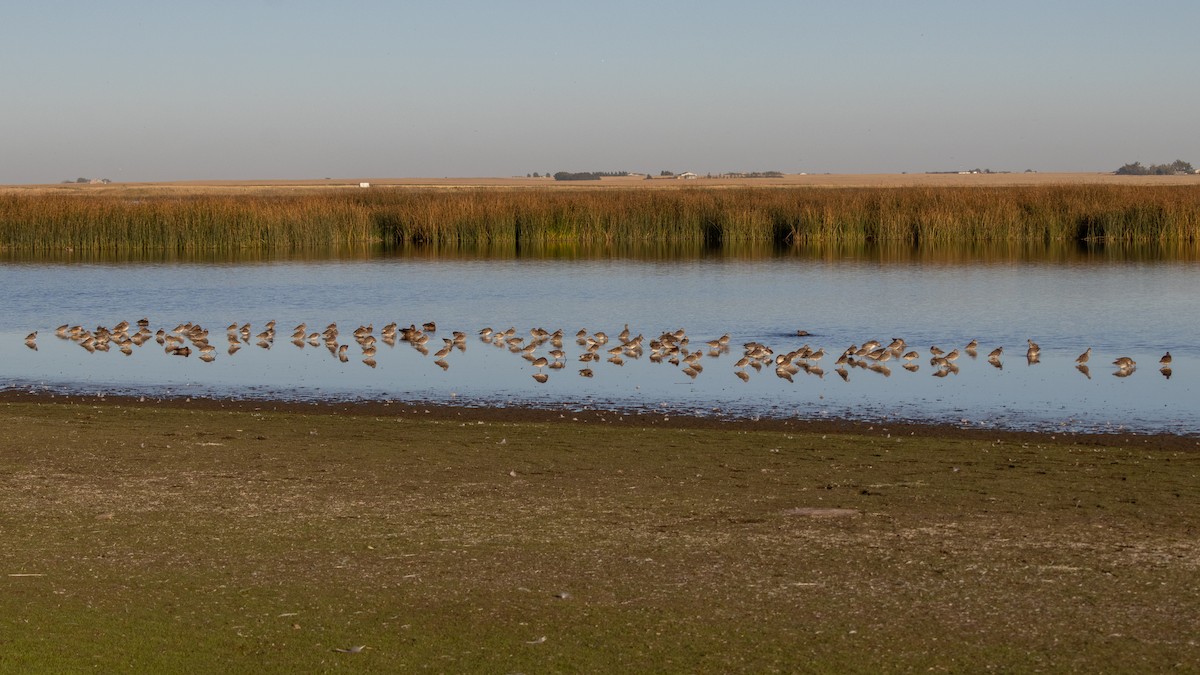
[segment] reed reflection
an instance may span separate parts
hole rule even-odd
[[[632,241],[592,243],[558,242],[417,243],[331,246],[281,250],[219,250],[197,249],[173,250],[0,250],[0,262],[15,264],[179,264],[228,265],[294,262],[354,262],[400,260],[453,261],[514,261],[523,260],[580,261],[625,260],[651,262],[682,262],[698,260],[726,260],[732,262],[790,260],[829,263],[849,262],[899,265],[960,266],[1003,264],[1087,265],[1200,262],[1200,242],[1113,243],[1095,242],[1010,242],[905,244],[901,242],[813,243],[778,244],[753,241],[733,241],[721,243],[687,242]]]

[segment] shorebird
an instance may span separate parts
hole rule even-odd
[[[539,372],[532,375],[534,380],[540,383],[545,383],[550,378],[547,374]]]
[[[594,373],[593,373],[592,369],[588,368],[580,369],[579,374],[583,377],[592,378]]]
[[[1001,357],[1003,352],[1003,346],[997,348],[990,352],[988,356],[989,360],[994,360],[998,361]]]
[[[1163,366],[1170,366],[1173,361],[1173,357],[1168,350],[1160,360],[1159,359],[1159,364]]]
[[[966,351],[971,352],[975,352],[978,348],[979,344],[977,339],[972,339],[965,347]]]
[[[28,347],[35,350],[37,349],[36,340],[39,331],[34,331],[26,336],[25,339],[24,344]]]
[[[1114,365],[1123,370],[1127,370],[1136,367],[1136,363],[1131,357],[1120,357],[1112,362]]]
[[[1091,355],[1092,349],[1090,346],[1086,351],[1079,355],[1076,360],[1076,363],[1080,365],[1086,364],[1089,360]]]

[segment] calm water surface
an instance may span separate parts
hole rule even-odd
[[[70,263],[10,260],[0,265],[5,296],[0,300],[0,389],[311,399],[380,399],[474,404],[603,407],[740,416],[894,418],[1000,427],[1200,433],[1198,324],[1200,263],[1170,256],[950,255],[799,255],[768,252],[745,255],[701,254],[595,258],[380,255],[318,260]],[[625,326],[649,339],[683,327],[696,346],[728,332],[731,352],[701,361],[705,369],[693,380],[668,363],[580,364],[573,336],[579,328],[616,335]],[[126,357],[116,351],[91,354],[53,334],[62,323],[109,326],[143,317],[157,330],[192,320],[209,328],[220,354],[214,363],[168,356],[153,340]],[[446,371],[402,341],[393,348],[378,342],[377,368],[365,366],[349,334],[356,326],[437,322],[431,352],[455,329],[470,333],[466,348],[449,356]],[[533,326],[566,331],[567,366],[539,385],[527,360],[474,337],[481,327],[514,328],[525,338]],[[744,383],[734,375],[743,342],[759,341],[781,352],[808,344],[826,349],[823,377],[800,373],[788,383],[766,367]],[[908,372],[892,361],[890,376],[852,368],[846,382],[834,372],[834,360],[847,345],[901,337],[921,353],[918,372]],[[335,321],[351,346],[349,363],[340,363],[323,347],[296,348],[287,340],[300,321],[316,331]],[[272,318],[280,331],[270,350],[248,345],[232,357],[225,353],[224,327],[233,322],[253,324],[256,333]],[[928,348],[961,348],[974,337],[982,343],[977,360],[964,355],[957,376],[932,377]],[[1130,355],[1141,365],[1130,377],[1115,377],[1112,359]],[[1042,345],[1041,363],[1027,366],[1024,355],[1027,337]],[[1090,377],[1076,370],[1073,358],[1093,346]],[[1159,372],[1157,359],[1168,349],[1176,357],[1170,379]],[[984,355],[997,346],[1006,347],[1002,370],[989,366]],[[39,330],[37,351],[24,347],[24,335]],[[587,364],[596,374],[588,380],[577,373]]]

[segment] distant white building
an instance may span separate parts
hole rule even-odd
[[[687,180],[694,179],[698,178],[697,174],[690,172],[685,172],[677,175],[677,179],[683,179]]]
[[[359,185],[360,188],[368,188],[372,185],[368,182],[360,182]]]

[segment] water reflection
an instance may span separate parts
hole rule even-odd
[[[720,244],[644,242],[633,241],[606,243],[540,242],[528,243],[519,241],[482,244],[451,243],[349,246],[288,250],[223,251],[194,249],[173,250],[69,251],[22,251],[0,250],[0,262],[46,264],[127,264],[150,263],[212,264],[247,264],[281,262],[370,261],[395,259],[496,261],[519,260],[589,261],[604,260],[631,260],[651,262],[682,262],[707,259],[754,261],[777,259],[834,262],[865,262],[881,264],[962,265],[1016,263],[1077,264],[1200,262],[1200,242],[1137,243],[1003,241],[968,244],[934,243],[916,246],[900,242],[837,243],[808,242],[785,245],[760,242],[729,241]]]
[[[970,247],[820,246],[779,247],[732,243],[720,247],[639,245],[362,248],[247,256],[193,252],[117,256],[9,256],[1,266],[0,387],[310,398],[420,398],[494,405],[519,403],[598,405],[743,415],[893,417],[990,425],[1200,431],[1200,411],[1193,405],[1200,364],[1194,317],[1200,313],[1200,257],[1188,247],[987,245]],[[458,329],[473,337],[482,326],[527,332],[534,327],[619,334],[625,324],[649,337],[684,327],[698,344],[729,333],[730,353],[679,366],[616,354],[577,364],[578,349],[545,364],[546,383],[535,382],[536,365],[481,343],[437,359],[441,336]],[[156,330],[195,321],[220,333],[230,322],[255,324],[234,354],[218,339],[212,363],[165,353],[154,344],[96,355],[52,336],[60,323],[110,326],[148,316]],[[306,339],[332,322],[342,326],[437,323],[440,331],[424,353],[382,340],[369,355],[350,341],[346,360]],[[833,358],[850,344],[903,337],[919,357],[835,364]],[[734,366],[747,343],[767,344],[776,354],[825,349],[825,360],[779,371],[780,363]],[[311,325],[302,348],[281,340],[265,349],[251,339],[272,318],[282,326]],[[959,359],[930,363],[933,344],[960,353]],[[1142,365],[1123,372],[1110,363],[1124,355]],[[40,330],[36,352],[22,344],[26,334]],[[1077,363],[1081,350],[1096,349],[1089,363]],[[1168,349],[1173,363],[1157,363]],[[1031,340],[1043,346],[1031,355]]]

